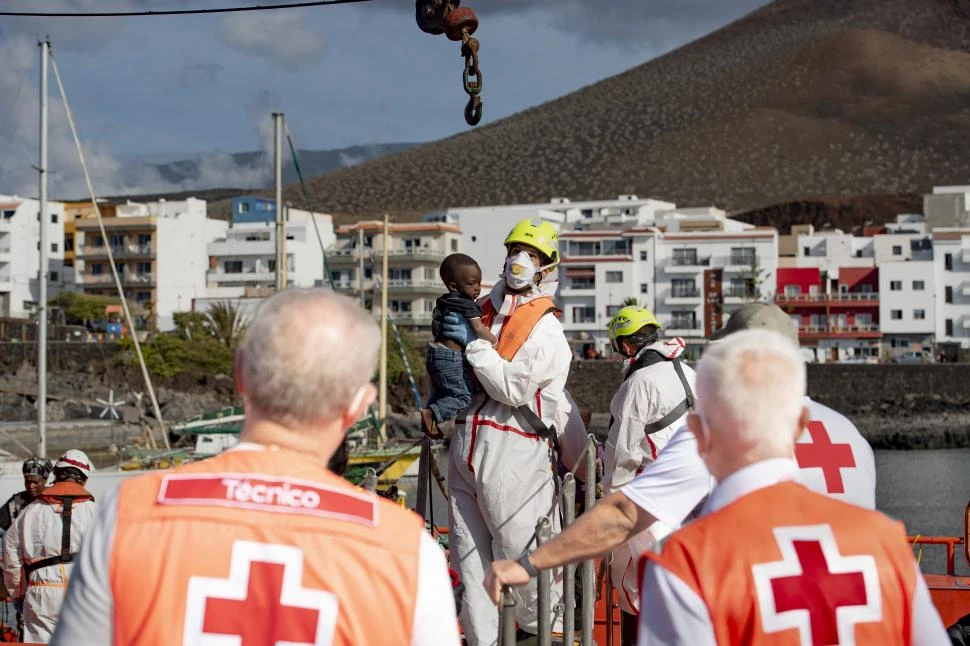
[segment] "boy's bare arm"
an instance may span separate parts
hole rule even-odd
[[[496,338],[484,324],[480,318],[476,318],[472,319],[469,319],[469,323],[479,339],[485,340],[494,345],[497,341]]]

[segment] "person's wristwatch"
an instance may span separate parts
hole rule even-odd
[[[516,562],[525,569],[531,578],[536,578],[539,572],[529,559],[531,552],[528,552],[519,558]]]

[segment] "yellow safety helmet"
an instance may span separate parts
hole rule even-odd
[[[516,243],[525,244],[538,250],[551,260],[553,264],[558,264],[559,260],[558,247],[558,233],[552,223],[537,218],[523,220],[516,224],[506,237],[505,246]]]
[[[627,306],[622,308],[613,316],[608,325],[608,334],[613,350],[618,351],[617,342],[618,338],[632,335],[648,325],[655,325],[658,329],[662,327],[659,321],[651,311],[641,306]]]

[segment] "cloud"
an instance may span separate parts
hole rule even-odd
[[[126,23],[126,19],[121,17],[99,18],[3,17],[3,29],[0,38],[6,39],[26,37],[35,42],[49,36],[56,49],[68,51],[90,53],[102,50],[120,34]],[[105,11],[105,3],[101,0],[46,0],[42,3],[32,0],[8,0],[3,3],[4,10],[13,11],[86,12]],[[140,10],[148,4],[148,0],[118,0],[111,3],[111,9],[117,11]]]
[[[179,87],[185,89],[201,87],[209,87],[219,84],[226,70],[221,65],[207,62],[191,62],[182,66],[178,73],[177,82]]]
[[[479,2],[469,0],[462,4],[474,8],[482,22],[496,15],[519,15],[524,20],[539,20],[552,27],[578,36],[581,40],[603,45],[627,46],[632,42],[641,41],[666,48],[677,46],[730,22],[759,7],[767,4],[769,0],[486,0]],[[376,5],[388,10],[413,12],[413,6],[396,0],[380,0]]]
[[[325,41],[322,35],[308,28],[305,11],[272,11],[256,14],[232,14],[223,19],[215,31],[216,38],[226,45],[239,51],[268,59],[286,69],[292,71],[298,71],[319,62],[322,58],[325,50]]]

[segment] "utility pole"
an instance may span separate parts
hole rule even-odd
[[[274,159],[275,205],[276,262],[275,273],[275,291],[283,291],[286,287],[286,280],[285,265],[286,261],[285,250],[285,220],[283,211],[282,196],[282,145],[283,113],[276,112],[272,114],[274,122]]]
[[[49,259],[47,177],[46,173],[48,145],[48,66],[49,40],[39,43],[40,51],[40,99],[39,174],[39,257],[38,284],[39,292],[37,349],[38,381],[38,429],[39,433],[38,452],[39,457],[46,457],[46,415],[47,393],[46,373],[47,365],[47,284]]]
[[[387,361],[388,357],[387,346],[388,294],[388,259],[389,237],[389,216],[385,213],[383,223],[382,247],[383,261],[382,265],[381,318],[381,330],[382,338],[380,360],[379,407],[379,412],[381,423],[379,445],[383,447],[387,439]]]
[[[366,302],[364,288],[364,275],[365,271],[364,254],[364,232],[362,227],[358,223],[358,240],[357,244],[358,264],[358,283],[360,304],[362,308],[366,308]]]

